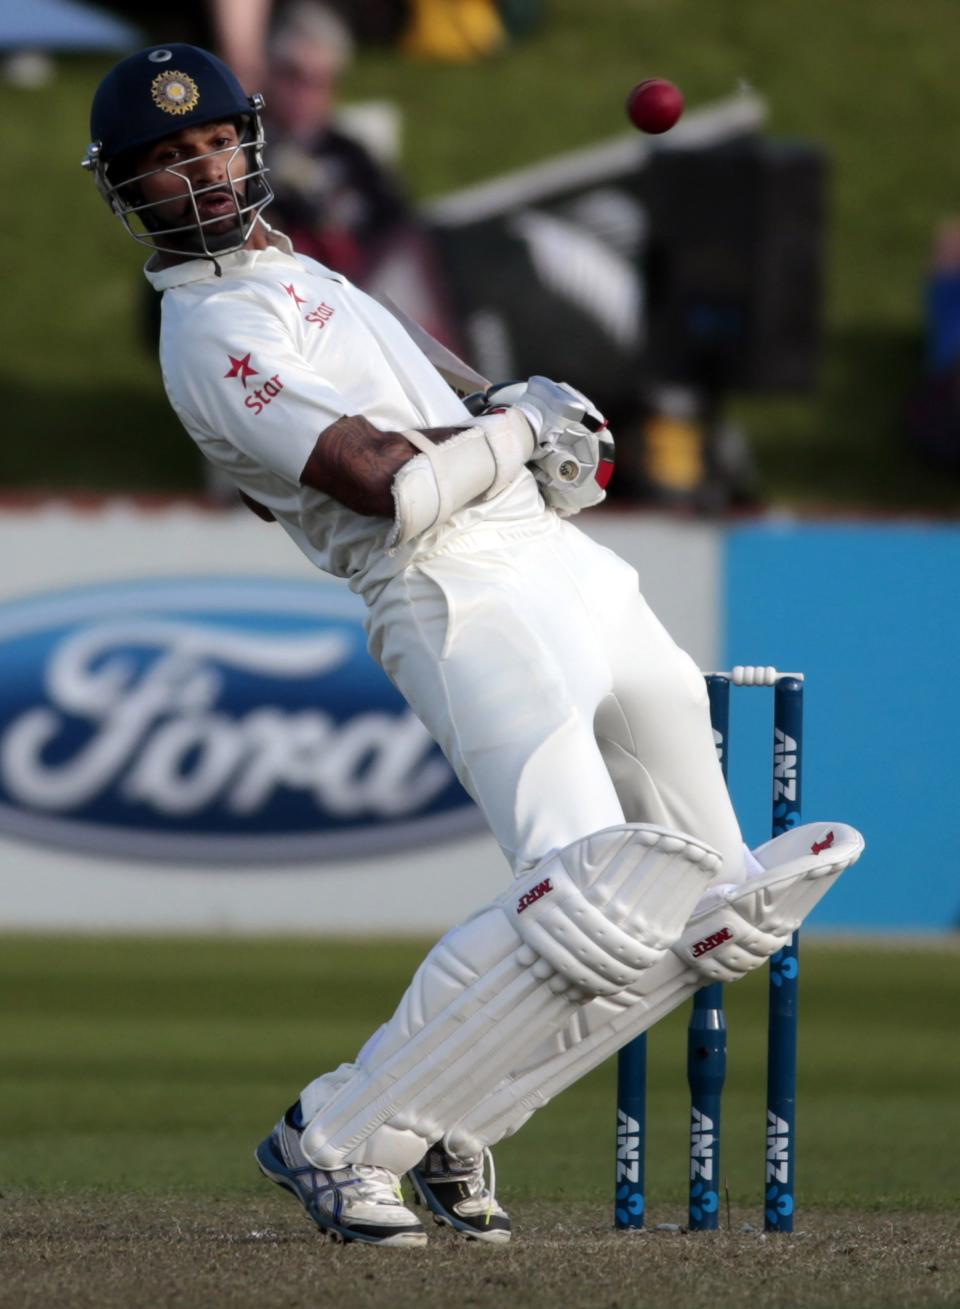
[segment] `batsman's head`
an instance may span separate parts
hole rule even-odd
[[[185,43],[150,47],[121,61],[104,77],[94,96],[91,113],[91,143],[84,161],[107,203],[133,237],[157,250],[177,255],[216,257],[242,248],[271,195],[262,156],[264,141],[261,122],[262,96],[248,96],[231,70],[213,54]]]

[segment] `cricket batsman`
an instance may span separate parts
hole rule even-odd
[[[579,531],[569,519],[603,500],[614,448],[603,418],[579,391],[539,376],[462,401],[397,316],[327,268],[298,254],[263,218],[270,199],[258,96],[248,96],[228,67],[205,50],[174,42],[132,54],[107,74],[94,95],[87,166],[114,215],[151,251],[145,275],[162,298],[161,367],[169,401],[190,436],[258,514],[274,521],[318,568],[342,578],[366,600],[369,649],[441,747],[494,834],[513,872],[500,897],[445,934],[426,956],[394,1011],[350,1062],[307,1084],[255,1153],[262,1173],[297,1196],[316,1225],[335,1239],[405,1247],[425,1244],[425,1227],[402,1200],[402,1176],[434,1217],[467,1238],[504,1243],[512,1230],[486,1166],[491,1146],[523,1125],[532,1112],[710,980],[736,980],[776,952],[864,845],[858,832],[840,823],[800,826],[751,853],[745,850],[715,753],[703,677],[647,607],[632,568]]]

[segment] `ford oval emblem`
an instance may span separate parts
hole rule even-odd
[[[446,838],[481,827],[479,815],[429,735],[366,651],[363,603],[340,583],[214,575],[89,586],[0,605],[0,832],[23,839],[95,854],[149,860],[249,864],[305,862],[378,852]]]

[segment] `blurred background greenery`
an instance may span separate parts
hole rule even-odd
[[[622,105],[629,86],[654,73],[675,79],[693,107],[730,95],[745,82],[768,102],[770,135],[822,143],[831,169],[826,340],[818,390],[808,397],[738,399],[733,406],[759,467],[761,500],[788,508],[953,512],[960,484],[921,463],[904,436],[903,407],[923,368],[922,293],[933,228],[960,203],[960,159],[951,135],[960,118],[960,82],[955,73],[956,7],[952,0],[851,0],[829,6],[801,0],[733,0],[721,5],[692,0],[548,0],[541,25],[494,58],[463,66],[416,62],[388,49],[363,49],[347,80],[346,100],[391,99],[401,108],[404,129],[403,172],[412,193],[422,199],[627,130]],[[1,371],[6,413],[0,480],[2,487],[197,492],[202,481],[196,457],[167,408],[141,323],[140,251],[109,215],[79,166],[87,141],[87,115],[93,88],[113,59],[60,59],[55,80],[36,90],[0,84],[0,112],[6,125],[7,189],[0,243],[4,280]],[[163,30],[150,18],[146,36],[163,40]]]

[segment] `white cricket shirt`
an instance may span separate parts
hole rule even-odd
[[[300,475],[321,433],[343,415],[360,415],[385,432],[469,423],[468,411],[392,314],[342,277],[308,257],[295,254],[287,238],[273,231],[266,250],[234,252],[219,259],[220,276],[209,259],[194,259],[162,270],[145,269],[149,282],[163,294],[160,358],[166,393],[181,422],[207,458],[230,476],[239,489],[268,508],[304,553],[321,569],[345,578],[371,602],[384,583],[401,570],[418,550],[431,552],[454,536],[482,525],[510,527],[545,515],[534,477],[525,469],[498,497],[464,506],[445,524],[392,554],[385,550],[392,521],[358,514],[299,482]]]

